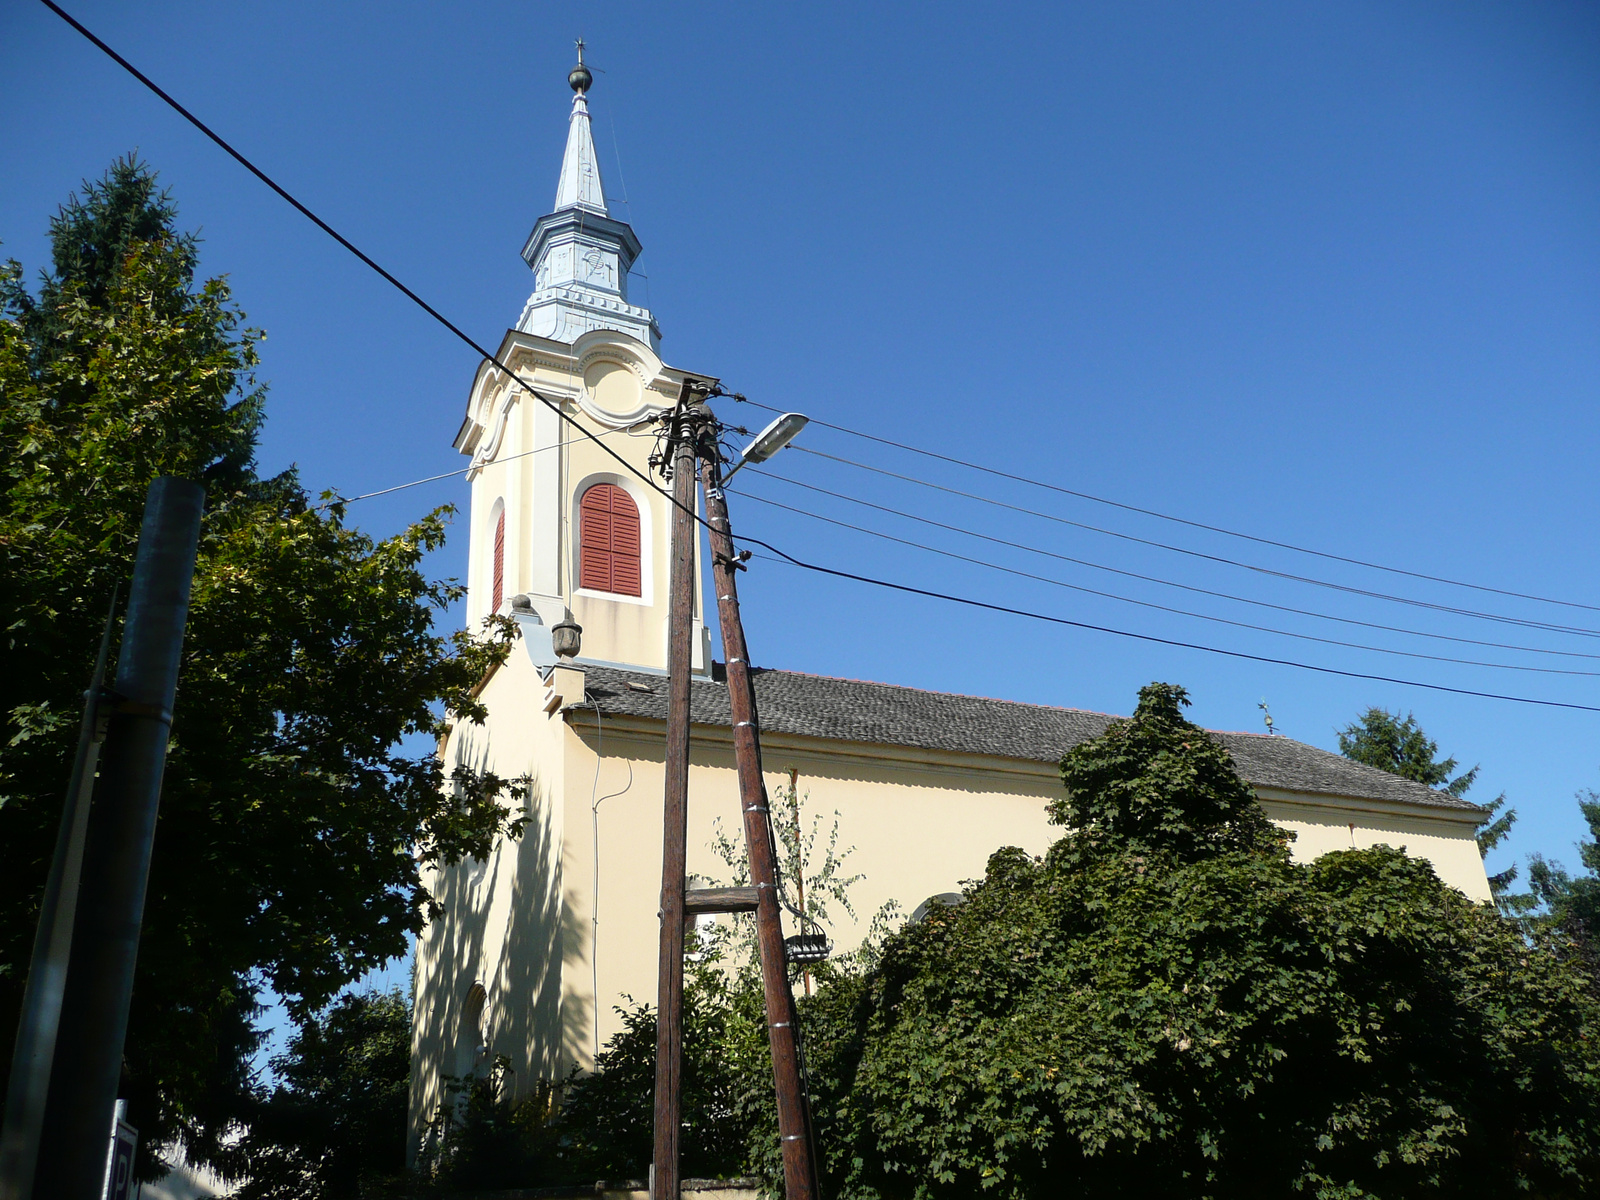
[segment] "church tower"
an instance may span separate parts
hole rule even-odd
[[[495,612],[514,616],[537,667],[552,665],[549,628],[570,616],[583,628],[579,661],[665,671],[669,515],[666,498],[620,464],[601,444],[647,475],[657,416],[673,407],[685,378],[705,378],[664,365],[659,355],[661,332],[650,310],[631,303],[627,279],[643,247],[630,225],[611,216],[592,134],[587,96],[594,78],[583,63],[581,41],[578,63],[568,77],[574,94],[553,210],[538,218],[521,251],[533,274],[533,290],[497,355],[511,373],[485,362],[476,375],[455,446],[471,458],[472,503],[467,609],[469,628]],[[710,645],[696,588],[696,672],[708,671]]]
[[[471,492],[466,617],[470,630],[495,613],[514,619],[519,635],[506,661],[479,685],[485,720],[456,722],[439,745],[444,771],[486,771],[519,783],[523,836],[499,841],[486,859],[425,865],[422,882],[438,908],[415,947],[411,1153],[421,1146],[452,1099],[451,1080],[483,1073],[501,1050],[511,1056],[520,1088],[588,1064],[616,1024],[607,997],[628,984],[618,971],[653,955],[651,926],[616,925],[601,967],[596,881],[604,879],[608,899],[651,875],[660,858],[659,820],[635,822],[618,799],[602,821],[593,788],[620,732],[612,721],[599,725],[597,677],[624,668],[646,694],[667,667],[670,506],[649,466],[660,415],[671,412],[687,379],[710,380],[663,364],[655,317],[629,300],[627,275],[642,249],[632,227],[610,215],[590,125],[587,94],[594,80],[580,60],[568,78],[574,95],[553,210],[539,217],[522,248],[534,285],[519,318],[475,376],[454,445],[467,457]],[[709,678],[711,653],[697,568],[692,671]],[[577,660],[558,664],[550,631],[569,619],[582,627]],[[634,800],[662,793],[642,768]],[[625,825],[607,839],[602,873],[602,830],[613,812]],[[623,912],[652,908],[630,897]]]
[[[515,328],[523,332],[569,343],[585,332],[602,328],[623,332],[659,351],[661,333],[648,309],[632,305],[628,298],[628,275],[643,247],[629,225],[610,217],[593,140],[586,96],[593,78],[583,63],[581,40],[578,63],[568,77],[575,94],[553,211],[539,219],[521,252],[534,274],[535,287]]]

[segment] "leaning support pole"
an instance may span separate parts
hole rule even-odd
[[[670,456],[675,505],[672,515],[669,597],[668,662],[669,707],[664,766],[665,780],[657,1019],[657,1044],[654,1101],[654,1143],[651,1173],[651,1200],[680,1200],[679,1152],[681,1123],[682,1016],[685,932],[686,857],[695,546],[694,491],[697,443],[709,412],[694,400],[692,381],[685,383],[673,420]]]
[[[7,1088],[3,1128],[0,1132],[0,1200],[29,1200],[32,1188],[70,951],[85,840],[96,766],[104,733],[102,711],[104,673],[116,615],[118,594],[114,591],[90,683],[85,692],[79,742],[72,767],[52,862],[41,903]]]
[[[34,1196],[54,1200],[100,1200],[121,1068],[151,854],[205,491],[196,483],[165,477],[151,483],[145,508],[115,682],[100,778],[90,810],[72,942],[35,1179]]]
[[[733,726],[733,737],[751,881],[758,894],[756,922],[785,1178],[785,1200],[816,1200],[819,1195],[808,1098],[800,1077],[795,1006],[789,982],[779,906],[776,854],[762,770],[758,721],[735,580],[736,565],[727,508],[721,488],[721,464],[713,440],[708,438],[701,468]]]

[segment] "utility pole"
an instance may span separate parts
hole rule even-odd
[[[721,460],[714,437],[705,440],[700,467],[706,508],[732,718],[734,746],[751,881],[756,893],[756,923],[784,1167],[786,1200],[818,1200],[819,1194],[809,1102],[800,1074],[795,1004],[789,982],[779,903],[776,852],[762,770],[758,720],[735,580],[737,567],[727,509],[721,485]]]
[[[651,1200],[680,1200],[680,1170],[683,961],[685,941],[686,858],[695,547],[694,488],[699,442],[709,425],[710,412],[703,402],[707,386],[689,379],[683,384],[669,431],[667,455],[673,488],[668,643],[668,724],[664,761],[664,827],[658,971],[657,1040],[654,1104],[654,1141],[651,1171]]]
[[[790,783],[790,798],[793,805],[793,832],[795,840],[796,856],[795,886],[796,890],[796,909],[803,915],[806,911],[804,897],[804,845],[798,793],[798,767],[791,767],[789,771]],[[807,966],[802,972],[806,994],[808,998],[812,993],[811,973]]]
[[[103,1188],[163,774],[205,492],[200,484],[162,476],[151,483],[144,513],[114,687],[100,779],[89,813],[71,947],[35,1175],[34,1196],[54,1200],[99,1200]]]
[[[724,498],[714,416],[704,402],[708,384],[686,380],[670,425],[666,457],[671,466],[673,497],[668,666],[669,705],[665,760],[665,789],[654,1139],[651,1200],[680,1200],[680,1170],[683,951],[687,919],[702,913],[751,912],[755,914],[784,1166],[786,1200],[819,1200],[808,1096],[801,1081],[795,1005],[789,982],[781,918],[776,847],[762,775],[758,724],[734,577],[736,567]],[[740,799],[752,887],[686,890],[686,821],[690,733],[691,649],[696,531],[693,484],[697,464],[704,488],[727,672]]]

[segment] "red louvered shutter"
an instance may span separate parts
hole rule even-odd
[[[588,488],[580,502],[580,588],[636,596],[641,595],[640,536],[639,512],[631,497],[622,488],[603,482]]]
[[[620,488],[613,487],[611,531],[612,567],[612,592],[637,597],[641,592],[641,554],[639,513],[633,499]]]
[[[492,593],[490,611],[498,613],[504,597],[504,554],[505,532],[505,514],[503,509],[498,516],[494,537]]]
[[[610,559],[611,519],[609,498],[606,494],[612,485],[602,484],[590,487],[583,495],[580,507],[580,587],[591,590],[610,591]]]

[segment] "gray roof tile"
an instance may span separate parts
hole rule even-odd
[[[834,740],[969,753],[1054,763],[1073,745],[1103,732],[1113,717],[1107,714],[914,689],[901,686],[758,668],[753,673],[761,727],[765,731]],[[1242,776],[1256,786],[1361,799],[1371,799],[1480,812],[1479,806],[1287,737],[1233,732],[1215,733],[1230,752]],[[667,681],[663,676],[585,664],[587,694],[603,714],[667,719]],[[690,692],[693,722],[729,726],[731,717],[721,664],[716,664],[714,680],[696,679]]]

